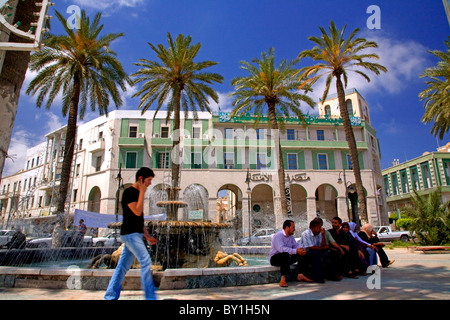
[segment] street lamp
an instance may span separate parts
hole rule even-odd
[[[247,198],[248,200],[248,214],[249,232],[249,236],[248,245],[251,245],[251,207],[250,209],[251,204],[250,199],[252,191],[250,187],[251,178],[249,170],[249,167],[247,170],[247,174],[245,182],[247,185],[248,186],[246,192],[248,196]]]
[[[117,177],[115,179],[118,183],[118,187],[116,195],[116,205],[115,210],[116,220],[116,224],[118,221],[119,210],[120,194],[120,190],[123,190],[124,188],[123,183],[123,179],[121,175],[121,165],[120,163],[119,170]],[[117,232],[114,232],[114,244],[112,245],[116,246],[118,244],[117,239]]]
[[[347,211],[349,221],[351,221],[351,216],[348,203],[349,198],[348,197],[348,193],[354,194],[356,191],[353,185],[349,180],[347,183],[345,172],[345,170],[342,170],[344,171],[339,173],[339,177],[337,183],[340,184],[344,183],[345,187],[345,192]],[[341,178],[341,173],[343,173],[344,181]],[[356,223],[357,218],[356,220],[356,211],[354,219]]]

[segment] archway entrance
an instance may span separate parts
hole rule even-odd
[[[222,223],[227,223],[232,225],[231,232],[229,232],[225,235],[221,235],[221,238],[224,244],[228,244],[235,243],[239,239],[243,237],[243,225],[242,204],[242,200],[243,196],[242,192],[236,185],[232,184],[227,184],[220,187],[217,194],[217,222]]]
[[[331,228],[331,221],[333,217],[337,216],[337,192],[335,188],[331,185],[327,184],[322,184],[317,188],[315,193],[316,201],[316,215],[323,219],[324,224],[324,228],[327,229]]]
[[[101,196],[101,192],[99,188],[97,187],[93,187],[90,192],[89,194],[88,201],[88,211],[99,213],[100,212]]]

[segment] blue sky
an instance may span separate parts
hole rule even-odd
[[[69,18],[67,7],[75,4],[92,16],[101,10],[105,33],[122,32],[126,35],[112,45],[125,69],[131,74],[139,68],[132,64],[142,58],[155,59],[155,55],[147,43],[167,45],[167,31],[175,37],[180,33],[192,36],[194,43],[200,42],[202,46],[198,55],[198,61],[211,60],[220,63],[209,70],[224,75],[224,83],[214,86],[220,97],[221,109],[231,109],[231,99],[227,97],[233,90],[231,79],[244,73],[239,67],[241,59],[248,61],[274,46],[277,60],[295,58],[301,51],[312,48],[313,44],[307,37],[320,35],[319,25],[327,29],[332,19],[340,29],[347,23],[347,35],[357,27],[361,30],[358,35],[377,42],[380,47],[375,51],[380,57],[380,63],[388,68],[388,73],[378,76],[368,72],[372,80],[369,84],[356,74],[350,77],[348,88],[356,87],[369,105],[372,122],[380,142],[383,169],[391,166],[393,159],[398,159],[402,162],[419,156],[426,151],[432,151],[450,141],[448,133],[441,142],[430,134],[431,125],[423,125],[420,120],[424,112],[423,103],[418,97],[419,92],[425,88],[424,79],[418,78],[424,69],[436,64],[436,60],[427,50],[445,50],[444,42],[450,34],[450,27],[441,0],[342,0],[338,1],[330,0],[209,0],[173,1],[150,0],[58,0],[50,12],[51,16],[55,8]],[[3,176],[9,175],[22,168],[26,149],[43,141],[45,134],[66,124],[67,119],[62,117],[60,104],[56,101],[49,111],[35,108],[35,98],[24,93],[34,74],[28,73],[22,90],[9,154],[17,156],[15,161],[7,160]],[[380,29],[368,29],[367,22],[373,13],[366,11],[371,4],[380,8]],[[137,109],[138,98],[130,98],[137,88],[131,88],[123,94],[124,104],[121,109]],[[318,82],[311,95],[317,103],[323,91],[323,82]],[[61,28],[57,19],[52,19],[52,33],[62,33]],[[313,64],[312,59],[303,59],[297,67]],[[97,117],[98,113],[86,113],[85,122]],[[213,110],[217,110],[217,105],[213,105]],[[116,108],[111,104],[110,111]]]

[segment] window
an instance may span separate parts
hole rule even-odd
[[[384,184],[386,196],[388,197],[390,194],[389,181],[388,176],[384,176]]]
[[[352,103],[352,102],[349,98],[346,102],[347,109],[349,116],[353,116],[354,114]]]
[[[287,129],[287,140],[295,140],[295,133],[294,129]]]
[[[400,173],[401,184],[402,186],[402,191],[403,193],[407,193],[409,192],[408,183],[407,179],[406,170],[402,170]]]
[[[126,168],[137,168],[137,152],[126,152],[125,167]]]
[[[324,140],[324,130],[317,130],[317,140]]]
[[[71,201],[76,202],[78,189],[74,189],[73,192],[73,200]],[[41,202],[41,199],[40,200]],[[39,205],[40,207],[40,204]]]
[[[158,153],[158,168],[169,168],[170,166],[170,152],[162,152]]]
[[[225,152],[224,155],[224,168],[227,169],[233,169],[234,167],[234,153],[229,153]]]
[[[167,126],[161,126],[160,131],[161,129],[160,136],[162,138],[169,138],[169,127]]]
[[[136,126],[130,126],[129,129],[129,137],[132,138],[136,138],[137,136],[138,127]]]
[[[395,174],[391,174],[392,187],[393,191],[393,195],[398,195],[399,192],[398,185],[397,175]]]
[[[418,190],[419,190],[419,182],[417,173],[417,169],[418,168],[414,167],[410,169],[411,173],[411,176],[413,189]]]
[[[297,154],[287,154],[288,162],[288,169],[291,170],[296,170],[298,169],[297,162]]]
[[[257,140],[261,140],[265,139],[264,129],[256,129]]]
[[[103,131],[100,131],[98,137],[100,142],[101,140],[102,142],[103,136]]]
[[[192,138],[194,139],[198,139],[200,138],[201,128],[199,127],[193,127],[192,130]]]
[[[233,129],[231,128],[225,128],[225,139],[233,139]]]
[[[325,116],[331,116],[331,109],[329,105],[326,105],[324,109],[325,113]]]
[[[83,140],[84,139],[80,139],[79,141],[78,150],[82,150]]]
[[[264,153],[257,153],[257,169],[265,169],[266,167],[266,154]]]
[[[328,168],[327,158],[327,154],[318,154],[318,164],[319,170],[327,170]]]
[[[77,178],[78,176],[79,178],[80,172],[80,164],[77,164],[76,167],[76,174],[75,172]]]
[[[432,187],[432,184],[430,178],[429,168],[427,163],[423,163],[422,166],[423,178],[424,188],[428,188]]]
[[[101,170],[102,160],[102,156],[98,156],[96,159],[96,172],[100,171]]]
[[[350,154],[348,154],[346,155],[347,163],[347,168],[348,170],[352,170],[353,168]]]
[[[202,167],[202,153],[200,152],[192,152],[191,155],[191,168],[194,169],[201,169]]]

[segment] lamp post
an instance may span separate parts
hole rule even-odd
[[[121,165],[120,163],[119,170],[117,177],[115,178],[118,183],[118,187],[116,197],[116,205],[115,209],[116,223],[118,222],[119,208],[120,194],[120,190],[123,190],[124,186],[123,185],[123,179],[121,175]],[[115,246],[118,244],[117,239],[117,232],[114,232],[114,242],[113,246]]]
[[[348,203],[349,197],[348,198],[348,193],[355,193],[356,191],[351,182],[346,180],[345,169],[341,172],[339,173],[339,177],[337,182],[338,184],[342,184],[344,182],[345,188],[345,192],[347,211],[349,221],[352,221],[349,207]],[[353,221],[359,225],[359,217],[355,209],[353,220]],[[343,174],[344,180],[343,182],[340,176],[342,172]]]
[[[249,168],[248,167],[247,172],[246,180],[245,182],[247,185],[248,186],[246,191],[248,196],[248,221],[249,225],[248,228],[249,232],[249,236],[248,245],[251,245],[251,207],[250,209],[251,204],[250,199],[252,191],[250,187],[251,178],[249,170]]]

